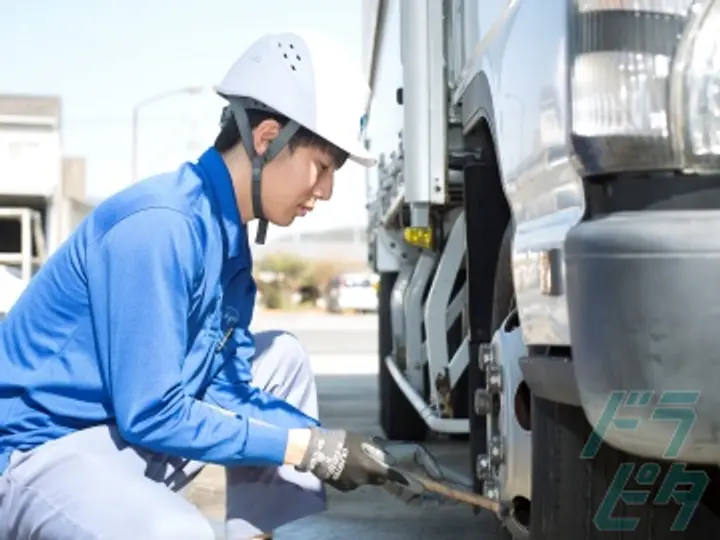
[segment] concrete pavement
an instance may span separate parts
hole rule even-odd
[[[373,316],[333,316],[321,314],[263,314],[256,318],[255,329],[284,328],[296,334],[304,343],[311,355],[319,386],[321,417],[325,426],[347,428],[370,434],[381,434],[377,421],[377,348],[376,329],[377,319]],[[275,532],[275,538],[281,540],[328,540],[337,538],[386,540],[452,538],[456,540],[491,540],[503,538],[494,517],[487,514],[475,515],[469,508],[458,505],[411,507],[399,502],[379,488],[364,488],[349,494],[329,490],[329,509],[326,513],[290,524]],[[223,492],[223,471],[210,466],[190,487],[188,497],[200,507],[218,529],[218,538],[222,538]],[[470,466],[466,443],[444,443],[428,444],[444,465],[464,471]]]

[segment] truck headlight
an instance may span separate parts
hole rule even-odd
[[[716,1],[696,2],[693,8],[693,15],[678,46],[671,82],[671,109],[672,129],[674,148],[681,167],[685,169],[717,171],[720,164],[720,3]]]
[[[575,0],[574,23],[568,48],[570,61],[571,139],[583,174],[653,169],[718,170],[720,151],[720,0]]]

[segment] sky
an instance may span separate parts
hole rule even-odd
[[[270,0],[260,1],[238,0],[0,0],[0,92],[60,96],[62,100],[63,150],[65,155],[86,157],[88,170],[88,195],[101,199],[128,185],[132,177],[132,112],[137,104],[161,93],[191,87],[208,88],[218,83],[237,56],[254,40],[267,32],[308,29],[326,32],[361,62],[361,0]],[[186,159],[193,159],[213,142],[222,103],[209,89],[195,95],[181,92],[138,109],[138,164],[141,176],[174,168]],[[291,227],[290,233],[365,223],[365,172],[351,162],[337,174],[334,198]]]

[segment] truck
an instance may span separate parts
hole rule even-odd
[[[720,508],[716,492],[720,446],[720,364],[717,360],[720,292],[714,281],[720,270],[720,1],[714,0],[367,0],[363,5],[363,63],[371,91],[359,136],[380,160],[368,173],[368,258],[380,281],[378,296],[379,392],[380,423],[389,440],[424,441],[431,437],[464,438],[469,442],[466,470],[475,491],[501,503],[497,514],[507,535],[517,539],[698,538],[718,524]]]
[[[85,191],[85,160],[81,158],[64,156],[62,147],[61,102],[59,97],[15,94],[0,95],[0,265],[6,267],[5,272],[16,276],[26,284],[48,258],[65,240],[91,210],[93,206],[87,199]]]

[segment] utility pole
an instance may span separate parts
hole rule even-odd
[[[171,97],[182,95],[197,95],[202,93],[206,90],[206,86],[189,86],[165,91],[145,99],[135,104],[132,113],[132,147],[131,151],[132,175],[132,183],[139,181],[139,169],[138,156],[139,152],[138,143],[139,117],[140,112],[144,107]]]

